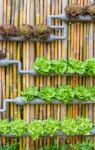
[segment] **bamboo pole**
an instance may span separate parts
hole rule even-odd
[[[47,45],[47,56],[49,60],[50,58],[51,50],[51,46],[49,42]],[[50,0],[49,0],[45,3],[47,3],[47,18],[49,16],[51,12],[50,11]],[[51,113],[50,106],[51,105],[47,105],[47,118],[48,118],[51,116],[50,111]],[[50,77],[47,77],[47,86],[50,86]],[[50,145],[50,138],[47,138],[47,145]]]
[[[29,58],[30,62],[29,60],[30,65],[29,63],[30,69],[31,69],[33,63],[35,51],[35,49],[34,45],[36,45],[32,42],[30,42],[29,56]],[[34,25],[35,19],[34,21],[35,17],[34,14],[35,16],[34,11],[34,0],[30,1],[30,25]],[[32,105],[29,107],[30,111],[30,115],[29,113],[30,120],[31,122],[34,118],[34,106]],[[30,143],[29,143],[31,150],[33,149],[34,150],[35,149],[34,142],[30,137]],[[33,85],[35,84],[34,79],[34,77],[30,76],[30,85],[34,86]]]

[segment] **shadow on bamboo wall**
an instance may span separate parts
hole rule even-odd
[[[35,42],[37,43],[29,42],[0,42],[0,50],[5,49],[7,53],[7,58],[10,59],[18,60],[22,61],[23,65],[23,69],[31,69],[33,61],[37,57],[41,57],[46,56],[50,59],[67,58],[75,58],[81,60],[86,60],[87,58],[94,57],[95,53],[95,34],[93,34],[95,31],[95,23],[90,23],[75,22],[67,24],[68,30],[68,36],[67,40],[63,41],[59,40],[52,43],[43,43]],[[19,26],[23,24],[29,24],[33,25],[42,24],[42,23],[47,24],[47,17],[51,14],[57,14],[64,13],[64,7],[68,4],[72,4],[77,3],[83,5],[87,4],[95,0],[0,0],[0,24],[14,24],[15,26]],[[63,83],[63,84],[67,83],[73,86],[77,84],[82,84],[88,86],[95,85],[95,77],[75,77],[77,76],[71,77],[33,77],[30,75],[18,75],[17,71],[17,67],[15,64],[14,66],[0,67],[0,107],[2,107],[2,103],[3,99],[8,98],[14,98],[17,96],[19,96],[21,91],[30,85],[35,85],[40,88],[46,85],[57,86]],[[95,124],[95,106],[91,104],[81,105],[82,104],[76,105],[70,105],[64,106],[63,104],[53,105],[27,105],[23,107],[23,108],[13,104],[8,106],[6,113],[0,114],[0,118],[21,118],[26,120],[29,122],[35,119],[45,119],[51,117],[59,120],[63,119],[65,115],[73,117],[79,116],[90,117]],[[49,145],[51,141],[51,138],[47,138],[39,140],[33,142],[30,138],[19,138],[20,146],[19,150],[21,150],[25,147],[29,148],[29,146],[31,150],[37,150],[39,146],[45,145],[45,144]],[[15,139],[10,139],[2,138],[0,142],[3,144],[9,141],[9,142],[13,143]],[[62,23],[61,21],[56,19],[53,23],[56,25],[61,25]],[[76,138],[72,138],[71,142],[74,143],[79,139],[77,136]],[[61,34],[59,30],[55,30],[55,34]],[[61,141],[59,137],[56,137],[57,141]],[[64,139],[63,142],[64,144]]]

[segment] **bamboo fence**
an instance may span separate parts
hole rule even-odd
[[[48,59],[69,58],[69,57],[74,58],[81,60],[85,60],[88,58],[95,56],[95,24],[90,22],[83,23],[83,22],[64,23],[57,19],[52,22],[56,25],[63,25],[67,26],[68,32],[68,37],[65,41],[57,40],[51,43],[33,42],[0,42],[0,50],[5,50],[7,53],[7,58],[22,61],[23,65],[23,69],[32,69],[32,64],[36,57],[47,56]],[[47,24],[47,17],[51,14],[57,14],[64,13],[64,9],[66,5],[74,4],[86,5],[84,4],[94,3],[94,0],[0,0],[0,24],[14,24],[15,26],[19,26],[23,24],[37,25],[38,24]],[[91,78],[87,77],[79,77],[75,76],[71,77],[33,77],[30,75],[18,75],[17,70],[17,65],[5,67],[0,67],[0,107],[2,107],[2,103],[5,98],[15,98],[16,96],[20,96],[20,92],[24,89],[30,85],[35,85],[40,88],[46,85],[57,86],[63,83],[69,83],[72,87],[78,84],[82,84],[88,86],[95,85],[95,77]],[[75,104],[66,106],[62,104],[52,105],[26,105],[23,107],[18,106],[14,104],[9,104],[6,113],[0,114],[0,119],[7,118],[11,119],[14,118],[21,118],[26,120],[30,122],[35,119],[45,119],[51,117],[59,120],[63,119],[66,115],[74,118],[78,116],[83,116],[91,118],[95,125],[95,104],[89,104],[91,105],[85,104],[86,105],[79,104],[75,105]],[[0,138],[0,144],[4,144],[8,142],[13,143],[16,141],[19,141],[19,150],[23,150],[24,147],[29,148],[32,150],[36,150],[40,147],[44,145],[50,145],[53,138],[46,138],[34,141],[28,137],[27,138],[13,139],[4,138]],[[72,143],[76,143],[77,141],[82,140],[82,138],[76,137],[67,140]],[[62,143],[66,142],[62,138],[56,137],[55,138],[58,142]],[[55,30],[54,34],[60,35],[62,31]],[[94,140],[95,142],[95,137]]]

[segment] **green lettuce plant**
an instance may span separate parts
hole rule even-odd
[[[90,100],[91,94],[92,93],[88,92],[88,88],[84,87],[86,86],[76,85],[78,86],[75,86],[73,90],[75,99],[82,100]]]
[[[42,99],[46,100],[48,102],[52,102],[56,99],[55,98],[56,93],[55,88],[47,86],[48,87],[45,87],[41,88],[40,92],[39,93],[39,97]]]
[[[52,136],[56,134],[57,134],[57,133],[60,129],[60,125],[59,121],[49,118],[49,119],[43,121],[44,127],[44,133],[49,135]]]
[[[60,75],[60,74],[64,74],[66,72],[67,68],[67,62],[65,60],[61,59],[57,60],[51,60],[51,68],[52,72],[53,72]]]
[[[82,62],[82,61],[74,59],[69,59],[67,63],[68,63],[68,66],[67,73],[71,73],[71,74],[75,73],[80,74],[84,74],[85,72],[85,63]]]
[[[64,133],[67,135],[72,135],[70,136],[77,135],[90,135],[90,133],[93,127],[93,125],[90,119],[86,118],[81,118],[79,117],[75,119],[71,118],[65,118],[61,123],[61,129],[63,132]]]
[[[21,95],[23,98],[23,100],[28,101],[30,101],[34,99],[34,97],[37,97],[38,95],[38,88],[36,87],[30,87],[32,86],[28,87],[23,91],[21,91]]]
[[[75,135],[77,133],[78,127],[77,125],[76,127],[76,120],[72,118],[66,118],[68,117],[64,118],[64,119],[61,123],[61,128],[62,132],[66,134],[67,135]]]
[[[91,59],[86,60],[85,64],[86,72],[87,75],[95,75],[95,58],[91,58]]]
[[[3,119],[5,120],[0,120],[0,135],[4,134],[5,135],[9,134],[10,132],[10,128],[9,123],[7,119]]]
[[[10,134],[17,136],[22,136],[22,135],[27,133],[27,129],[28,125],[24,120],[18,119],[16,119],[10,122]]]
[[[34,69],[38,72],[36,73],[42,74],[46,74],[50,73],[51,69],[51,62],[45,57],[41,57],[43,58],[36,58],[35,62],[33,64],[33,69]]]
[[[76,123],[78,127],[77,135],[78,134],[79,135],[90,135],[90,133],[93,127],[93,124],[91,120],[87,118],[81,118],[83,117],[79,118],[76,118]]]
[[[66,104],[72,101],[74,97],[74,94],[72,88],[68,85],[63,85],[59,86],[56,90],[56,99],[57,99],[65,103]]]
[[[91,101],[95,101],[95,86],[91,87],[90,87],[88,91],[90,94],[90,99]]]
[[[41,120],[35,120],[29,124],[28,129],[28,133],[33,140],[36,140],[37,139],[44,134],[44,130],[43,123]]]

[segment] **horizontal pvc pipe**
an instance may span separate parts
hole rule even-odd
[[[72,135],[74,136],[64,134],[62,131],[60,131],[56,134],[52,136],[47,134],[42,135],[44,136],[39,137],[39,139],[44,137],[48,138],[47,137],[62,136],[65,140],[66,139],[69,137],[69,138],[72,137],[76,137],[77,136],[82,137],[80,136],[85,137],[94,136],[95,134],[95,128],[93,128],[90,134],[91,135]],[[26,134],[24,134],[21,136],[17,136],[10,134],[12,135],[8,134],[10,135],[0,135],[0,137],[12,138],[16,138],[27,137],[29,136],[27,132]]]
[[[14,64],[17,64],[18,66],[18,73],[21,74],[31,74],[33,76],[58,76],[59,74],[53,74],[55,73],[47,74],[41,74],[37,73],[35,69],[28,70],[24,70],[20,69],[22,68],[21,62],[17,60],[13,60],[4,59],[0,60],[0,66],[6,66]],[[74,74],[76,73],[72,74],[68,73],[64,73],[59,75],[62,76],[74,76],[72,75],[81,76],[79,77],[84,76],[89,76],[91,75],[83,74]],[[93,76],[94,76],[94,75],[93,74]]]
[[[0,41],[17,41],[24,42],[28,40],[22,37],[8,37],[8,39],[5,39],[0,36]],[[43,42],[51,42],[60,38],[56,38],[58,37],[56,36],[52,34],[51,34],[49,38],[47,40],[35,39],[29,39],[29,41],[38,42],[36,41]],[[65,34],[63,40],[66,39],[66,35]],[[55,26],[55,28],[56,28],[56,27]]]
[[[68,16],[64,14],[60,14],[58,15],[50,15],[48,18],[48,25],[52,26],[51,25],[52,18],[53,19],[60,19],[64,21],[70,21],[68,22],[77,21],[81,21],[85,22],[86,20],[86,22],[91,21],[95,21],[95,17],[93,16],[89,16],[91,15],[84,16],[80,15],[76,17],[68,17]]]
[[[57,100],[55,100],[51,103],[50,103],[45,100],[43,100],[39,98],[34,98],[34,100],[26,101],[24,101],[22,97],[17,97],[14,99],[7,99],[3,100],[3,107],[4,108],[0,109],[0,112],[5,112],[6,110],[7,103],[12,103],[22,106],[26,104],[33,104],[31,105],[40,104],[64,104],[64,102]],[[74,100],[71,102],[67,104],[95,104],[95,101],[89,101],[91,100],[87,101],[83,101],[79,100],[81,101],[77,100]]]

